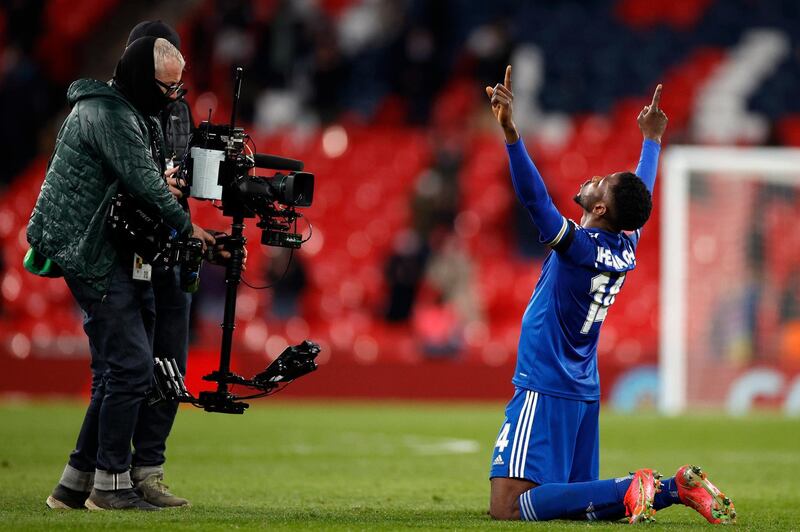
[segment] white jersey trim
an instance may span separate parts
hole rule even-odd
[[[529,444],[536,406],[538,401],[538,392],[526,391],[525,401],[519,415],[512,445],[512,449],[509,466],[509,476],[516,478],[524,478],[525,467],[527,458],[527,448]]]
[[[562,224],[561,228],[555,237],[550,241],[546,243],[547,246],[552,247],[556,246],[561,240],[567,232],[568,228],[568,220],[562,216]]]

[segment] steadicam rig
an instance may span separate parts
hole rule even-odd
[[[257,390],[254,394],[243,396],[235,396],[226,391],[203,391],[196,397],[187,389],[182,375],[175,360],[156,358],[154,378],[155,383],[148,397],[150,404],[157,404],[166,401],[175,401],[189,403],[209,411],[226,413],[241,414],[250,405],[242,401],[270,395],[278,391],[285,385],[317,368],[315,359],[320,350],[319,345],[307,340],[298,345],[287,347],[263,372],[259,373],[250,380],[231,373],[212,372],[203,379],[224,384],[230,386],[239,385]]]
[[[314,175],[304,171],[302,161],[272,155],[255,153],[249,149],[250,136],[235,124],[242,79],[242,69],[237,67],[234,83],[234,95],[230,125],[216,125],[206,120],[194,130],[186,157],[181,164],[181,177],[190,187],[192,198],[220,201],[223,214],[232,217],[231,234],[216,239],[231,256],[226,265],[226,288],[219,369],[202,378],[217,383],[217,390],[202,392],[195,397],[187,390],[174,359],[156,358],[154,386],[149,398],[152,404],[167,400],[191,403],[208,411],[241,414],[249,406],[245,400],[268,395],[295,379],[317,369],[315,359],[320,350],[318,345],[308,340],[288,348],[268,367],[250,380],[230,372],[230,366],[238,286],[241,281],[246,241],[243,233],[245,218],[258,218],[257,226],[262,230],[261,244],[298,249],[303,242],[302,235],[296,232],[296,220],[303,216],[295,209],[310,206],[313,199]],[[255,392],[248,395],[235,395],[230,388],[234,386],[249,387]],[[283,171],[267,177],[254,174],[256,167]]]

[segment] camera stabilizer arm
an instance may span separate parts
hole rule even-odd
[[[219,372],[214,372],[204,377],[205,380],[217,382],[220,388],[224,386],[224,391],[203,391],[196,397],[187,389],[175,359],[155,358],[154,385],[148,396],[148,404],[157,404],[167,401],[175,401],[189,403],[211,412],[216,412],[240,414],[250,405],[243,400],[265,396],[278,391],[281,384],[287,384],[317,368],[315,359],[320,350],[319,345],[307,340],[298,345],[289,347],[264,370],[251,379],[247,379],[232,373],[223,374]],[[254,394],[246,396],[236,396],[227,391],[228,385],[239,385],[257,390]]]

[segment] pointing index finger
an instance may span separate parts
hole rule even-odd
[[[655,90],[650,107],[651,110],[658,110],[662,91],[662,85],[658,84]]]
[[[505,86],[509,91],[512,90],[512,86],[511,75],[512,68],[510,64],[506,67],[504,83]]]

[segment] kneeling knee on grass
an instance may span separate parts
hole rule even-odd
[[[522,494],[538,485],[530,481],[523,479],[500,477],[490,479],[491,487],[489,515],[496,520],[520,520],[519,498]]]

